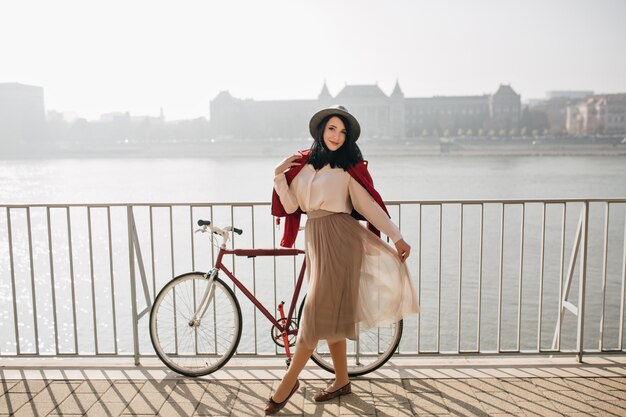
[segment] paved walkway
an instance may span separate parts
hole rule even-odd
[[[330,381],[330,374],[319,375],[320,371],[311,366],[303,372],[300,389],[280,415],[463,416],[626,416],[626,356],[585,358],[586,364],[577,364],[573,358],[560,358],[555,360],[494,358],[487,361],[462,359],[444,361],[427,359],[397,360],[369,377],[353,379],[353,394],[322,404],[315,403],[311,396]],[[171,374],[158,365],[137,367],[125,365],[109,365],[97,367],[85,364],[46,366],[21,359],[19,363],[0,360],[0,416],[163,416],[262,416],[264,403],[278,382],[283,370],[276,360],[267,363],[262,360],[235,361],[219,374],[201,379],[188,379]],[[277,376],[258,378],[269,373]]]

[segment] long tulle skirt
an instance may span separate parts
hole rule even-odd
[[[330,344],[345,339],[356,339],[356,326],[366,329],[390,323],[419,311],[418,300],[406,264],[401,262],[395,249],[368,230],[349,214],[321,211],[309,212],[305,230],[305,243],[308,289],[302,320],[299,326],[299,342],[309,348],[314,348],[320,340],[325,340]]]

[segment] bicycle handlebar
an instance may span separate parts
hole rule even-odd
[[[213,226],[212,228],[211,223],[211,221],[207,220],[201,220],[201,219],[197,221],[198,226],[208,226],[214,233],[219,229]],[[222,230],[229,231],[233,230],[232,231],[240,235],[244,232],[242,231],[244,230],[233,227],[227,227]]]

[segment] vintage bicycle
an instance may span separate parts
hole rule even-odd
[[[232,226],[220,228],[213,225],[207,220],[199,220],[196,232],[211,233],[211,243],[220,249],[214,267],[208,272],[191,272],[175,277],[161,289],[152,306],[149,325],[151,340],[158,357],[172,370],[183,375],[194,377],[210,374],[224,366],[235,353],[242,334],[242,316],[240,304],[231,287],[225,283],[221,273],[233,283],[260,311],[272,324],[272,340],[285,350],[287,367],[291,360],[291,349],[294,345],[305,300],[300,305],[298,319],[293,316],[304,278],[306,265],[303,260],[287,315],[284,300],[278,306],[279,317],[275,317],[234,275],[221,261],[225,255],[253,257],[268,256],[292,256],[304,254],[304,250],[283,248],[261,249],[226,249],[232,232],[242,235],[243,231]],[[362,375],[377,369],[388,361],[396,351],[402,335],[403,322],[400,320],[384,326],[366,329],[358,329],[358,337],[354,341],[348,340],[347,349],[349,376]],[[312,356],[313,361],[325,370],[334,373],[332,361],[327,345],[322,341],[318,345]],[[222,243],[218,246],[216,236],[222,237]]]

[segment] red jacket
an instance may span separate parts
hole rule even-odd
[[[286,218],[283,236],[281,242],[281,246],[286,247],[293,247],[299,230],[300,220],[302,212],[300,207],[293,213],[287,213],[284,208],[275,189],[274,188],[272,199],[271,212],[273,216]],[[363,186],[386,213],[389,217],[389,214],[381,197],[374,187],[372,179],[367,169],[367,161],[362,161],[348,169],[348,173],[362,186]],[[310,150],[298,151],[303,157],[297,161],[301,164],[293,167],[285,172],[288,185],[307,163],[309,158]],[[351,215],[358,220],[367,220],[359,213],[353,209]],[[368,223],[368,229],[380,237],[380,232],[373,225]]]

